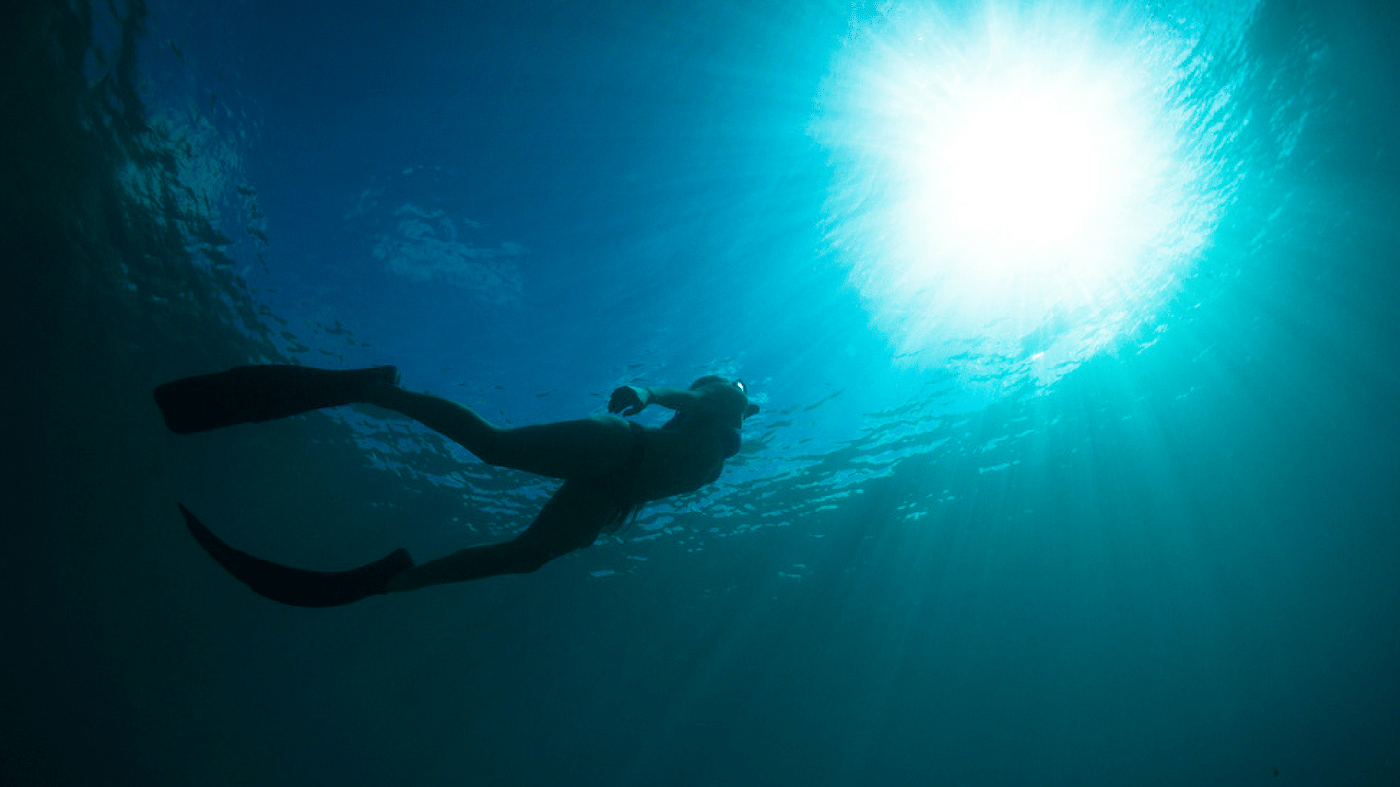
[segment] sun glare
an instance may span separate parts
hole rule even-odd
[[[1213,228],[1225,191],[1207,175],[1213,171],[1186,141],[1193,118],[1173,100],[1187,43],[1142,24],[1044,8],[1030,19],[991,8],[957,21],[920,9],[893,8],[848,43],[828,77],[813,133],[831,151],[834,179],[828,202],[830,243],[848,263],[877,323],[904,354],[923,364],[959,367],[966,377],[1054,379],[1144,321],[1170,294]]]
[[[1005,252],[1032,256],[1035,246],[1048,243],[1050,247],[1065,247],[1084,242],[1107,215],[1116,192],[1129,190],[1127,170],[1108,166],[1117,120],[1097,107],[1064,106],[1044,98],[1025,98],[1010,94],[985,96],[956,119],[947,139],[936,142],[939,170],[927,173],[926,187],[941,185],[960,197],[954,213],[954,224],[989,248],[1010,243]]]

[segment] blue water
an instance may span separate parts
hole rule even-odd
[[[115,9],[25,0],[5,12],[0,238],[7,250],[4,511],[6,768],[20,784],[799,784],[1400,784],[1400,504],[1397,165],[1396,11],[1363,3],[1040,3],[755,3],[129,3]],[[617,384],[676,385],[713,371],[745,378],[763,408],[718,484],[648,508],[632,529],[530,574],[379,598],[336,610],[288,609],[255,596],[220,572],[187,536],[174,503],[186,502],[240,548],[309,568],[340,569],[406,546],[420,561],[519,532],[553,485],[489,466],[413,425],[352,409],[189,437],[167,435],[148,396],[155,383],[253,360],[343,367],[395,363],[406,386],[454,398],[508,425],[598,413]],[[1133,205],[1162,209],[1145,231],[1095,227],[1120,241],[1098,279],[1074,268],[1010,269],[991,290],[957,289],[977,258],[913,198],[929,170],[911,119],[956,120],[961,73],[972,83],[1049,39],[1054,64],[1130,94],[1146,115],[1134,149],[1162,142],[1171,156]],[[949,211],[968,201],[932,188],[928,203]]]

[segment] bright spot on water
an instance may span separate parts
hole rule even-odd
[[[849,267],[877,326],[915,363],[953,367],[967,381],[990,380],[1004,386],[1029,377],[1046,384],[1144,324],[1150,323],[1208,242],[1230,191],[1230,181],[1210,152],[1218,147],[1202,118],[1219,111],[1229,94],[1212,95],[1189,68],[1196,40],[1151,21],[1043,4],[1020,14],[988,6],[955,20],[925,6],[895,7],[856,31],[831,66],[811,132],[830,152],[834,177],[827,203],[829,242]]]

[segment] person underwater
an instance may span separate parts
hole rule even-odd
[[[343,606],[371,596],[499,575],[532,572],[557,557],[592,545],[601,534],[616,532],[634,518],[645,503],[700,489],[718,479],[727,460],[739,451],[743,421],[758,412],[743,382],[718,376],[701,377],[687,388],[621,386],[612,392],[606,414],[575,420],[506,428],[493,425],[472,410],[443,398],[401,388],[396,366],[341,371],[289,365],[253,365],[174,381],[155,388],[154,397],[169,429],[176,434],[198,433],[237,424],[267,421],[329,407],[365,403],[404,415],[460,444],[483,462],[564,481],[525,530],[509,541],[466,548],[448,556],[418,565],[403,548],[367,565],[341,572],[311,571],[273,563],[235,549],[217,537],[182,505],[178,506],[193,537],[226,571],[262,596],[290,605],[309,607]],[[674,411],[673,417],[658,429],[626,420],[654,404]]]

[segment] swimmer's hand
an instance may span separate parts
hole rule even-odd
[[[608,406],[609,413],[631,416],[640,413],[651,401],[650,392],[645,388],[629,386],[623,386],[616,389],[612,394]]]

